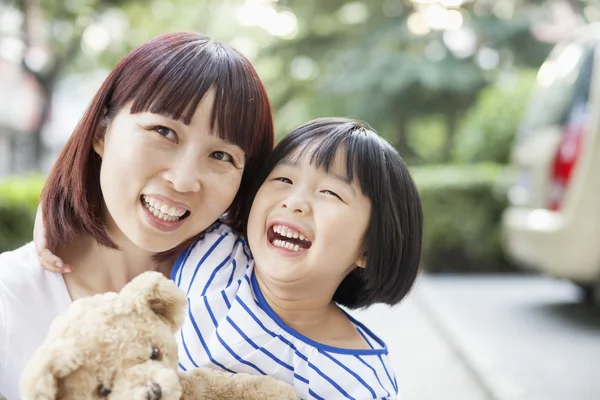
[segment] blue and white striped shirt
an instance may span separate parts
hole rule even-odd
[[[244,239],[223,224],[215,224],[194,244],[181,254],[174,266],[171,277],[186,294],[189,307],[186,321],[177,336],[179,347],[180,369],[185,370],[207,366],[233,372],[244,372],[254,374],[267,374],[292,384],[301,399],[397,399],[398,386],[388,358],[387,346],[361,323],[348,316],[372,348],[365,350],[344,349],[320,344],[303,336],[286,325],[268,305],[260,291],[253,270],[253,260]]]

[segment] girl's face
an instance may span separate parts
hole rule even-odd
[[[125,105],[111,122],[103,139],[94,145],[94,149],[102,158],[100,183],[106,208],[105,217],[109,234],[120,247],[128,241],[145,250],[152,252],[162,252],[173,248],[205,229],[225,212],[231,204],[239,188],[245,163],[244,152],[240,147],[220,139],[210,126],[210,117],[214,99],[214,91],[210,90],[199,105],[189,125],[162,115],[147,112],[136,114],[130,114],[131,103]]]
[[[311,152],[308,148],[301,157],[291,155],[283,159],[271,172],[259,190],[253,203],[248,222],[248,241],[256,262],[257,271],[263,276],[279,282],[300,283],[301,295],[332,296],[342,280],[356,266],[363,267],[366,261],[363,245],[371,213],[371,202],[362,192],[356,180],[348,182],[345,162],[346,152],[340,149],[328,173],[308,163]]]

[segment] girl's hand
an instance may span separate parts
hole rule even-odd
[[[35,219],[33,236],[34,244],[40,265],[47,271],[58,273],[67,273],[72,271],[72,267],[70,265],[66,264],[57,256],[52,252],[56,250],[48,248],[48,245],[41,206],[38,206]]]

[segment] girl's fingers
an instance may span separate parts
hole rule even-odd
[[[38,253],[38,259],[42,267],[50,272],[61,273],[71,272],[72,268],[70,265],[66,264],[58,257],[52,253],[47,248]]]

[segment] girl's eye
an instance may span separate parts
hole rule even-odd
[[[292,182],[289,178],[283,177],[278,177],[273,180],[275,180],[284,183],[288,184],[292,184]]]
[[[324,193],[324,194],[336,197],[341,200],[342,200],[341,197],[334,192],[330,190],[323,190],[322,193]]]
[[[211,157],[221,161],[231,162],[232,164],[233,160],[233,157],[229,154],[225,152],[221,151],[216,151],[212,153],[211,152]]]
[[[177,136],[175,132],[169,128],[168,128],[164,126],[156,126],[154,129],[156,132],[170,140],[177,141]]]

